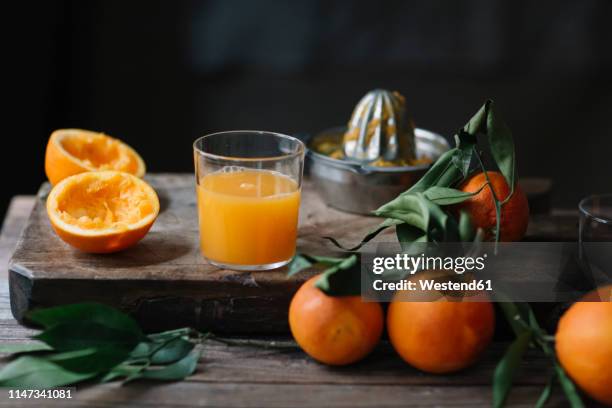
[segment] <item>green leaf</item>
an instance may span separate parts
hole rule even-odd
[[[434,242],[438,242],[446,240],[449,232],[446,228],[449,226],[448,215],[442,210],[440,206],[427,199],[422,193],[414,193],[416,194],[401,195],[392,201],[379,208],[375,213],[378,215],[400,220],[407,224],[417,228],[423,232],[423,234],[419,234],[404,227],[397,227],[400,229],[398,238],[401,243],[407,243],[406,239],[411,235],[416,239]],[[456,234],[452,234],[455,241],[456,239]]]
[[[122,365],[115,367],[100,379],[100,383],[104,383],[123,377],[131,377],[143,370],[144,366],[126,365]]]
[[[496,216],[495,237],[495,241],[497,244],[500,240],[501,230],[501,203],[495,192],[494,188],[490,188],[491,193],[494,201]],[[486,181],[485,185],[491,186],[492,185],[482,159],[479,153],[476,153],[476,157],[478,161],[480,167],[485,177]]]
[[[432,186],[423,193],[425,197],[434,203],[440,205],[451,205],[460,203],[465,201],[478,194],[482,189],[482,188],[475,192],[466,192],[452,188],[435,186]]]
[[[111,307],[97,303],[79,303],[54,307],[32,311],[26,316],[29,320],[46,328],[50,328],[58,324],[84,321],[93,322],[114,329],[141,334],[141,331],[137,323],[129,316]]]
[[[129,359],[132,360],[144,360],[144,359],[148,360],[152,351],[152,348],[155,343],[154,341],[143,341],[138,343],[134,349],[130,352]],[[161,340],[161,342],[165,340]]]
[[[555,359],[554,366],[556,374],[562,389],[572,408],[583,408],[584,404],[574,384],[570,378],[566,374],[563,368],[559,364]]]
[[[486,122],[489,106],[493,102],[488,99],[483,105],[471,119],[463,126],[463,131],[471,135],[475,135],[479,133],[486,133]]]
[[[477,143],[476,134],[471,134],[462,129],[455,137],[457,146],[457,150],[453,155],[452,160],[453,164],[460,170],[463,177],[467,177],[470,167],[475,147]]]
[[[403,250],[405,248],[405,244],[416,242],[427,242],[427,234],[423,231],[409,224],[404,223],[396,226],[396,233],[398,241],[401,245]]]
[[[47,328],[41,333],[32,337],[42,343],[6,346],[5,351],[13,352],[59,351],[54,353],[47,353],[43,356],[24,356],[8,364],[0,373],[0,385],[15,387],[45,388],[76,383],[103,374],[101,381],[109,381],[118,377],[162,379],[181,379],[193,372],[199,355],[193,352],[195,345],[188,339],[193,330],[185,328],[144,336],[141,330],[131,318],[114,309],[101,305],[91,303],[57,307],[33,312],[30,320]],[[325,262],[335,261],[339,266],[344,266],[344,259],[321,257],[320,261]],[[164,366],[159,369],[146,369],[151,366]]]
[[[458,232],[460,241],[468,242],[473,240],[475,236],[475,231],[469,215],[466,211],[461,210],[459,214]]]
[[[506,197],[500,199],[507,201],[512,196],[516,180],[516,164],[513,138],[510,130],[497,111],[497,108],[492,100],[487,100],[485,103],[464,127],[458,138],[461,146],[462,153],[455,154],[454,161],[461,169],[466,170],[465,161],[472,142],[465,134],[474,135],[474,145],[471,146],[473,151],[475,151],[475,136],[479,133],[485,134],[487,138],[489,149],[497,166],[510,187],[510,194]]]
[[[357,254],[352,254],[341,262],[325,270],[316,282],[315,286],[330,296],[339,296],[356,295],[361,292],[361,282],[358,268],[355,268],[358,258]]]
[[[129,351],[125,349],[110,347],[104,347],[100,348],[88,348],[52,354],[44,357],[70,371],[80,373],[99,373],[108,371],[127,359],[129,355]]]
[[[166,364],[173,363],[183,358],[192,351],[195,346],[195,344],[185,339],[179,337],[170,341],[164,345],[151,356],[151,364]]]
[[[197,363],[202,353],[193,351],[180,360],[159,369],[148,369],[140,372],[131,378],[134,379],[146,379],[166,381],[172,381],[181,380],[191,375],[197,367]]]
[[[513,138],[510,130],[497,111],[496,107],[492,101],[488,101],[487,132],[491,153],[500,171],[504,176],[510,188],[510,193],[507,198],[503,197],[501,199],[508,200],[513,193],[516,179],[516,171],[515,154]]]
[[[457,241],[456,227],[456,223],[450,221],[447,213],[442,210],[440,206],[428,200],[423,195],[422,197],[427,210],[429,221],[427,229],[427,236],[430,241],[434,242],[453,241]],[[450,225],[453,228],[449,229]]]
[[[535,314],[532,309],[528,304],[524,303],[528,306],[527,313],[529,326],[535,331],[541,331],[541,328],[535,316]]]
[[[410,194],[406,195],[401,195],[378,209],[374,213],[378,216],[395,219],[401,221],[418,228],[423,231],[427,232],[429,223],[429,214],[427,206],[423,199],[419,196],[415,194]]]
[[[97,374],[95,373],[77,373],[66,370],[59,365],[44,358],[31,356],[23,356],[6,365],[0,372],[0,386],[16,388],[31,388],[38,389],[55,387],[74,384],[93,377]]]
[[[458,221],[452,216],[447,215],[447,213],[443,212],[445,214],[446,220],[442,230],[445,234],[440,238],[440,242],[456,242],[460,241]]]
[[[517,337],[524,333],[526,331],[528,331],[527,323],[524,318],[521,314],[518,308],[516,303],[507,301],[507,300],[499,291],[496,295],[496,303],[502,310],[507,321],[513,330]]]
[[[554,380],[556,376],[554,371],[549,378],[548,382],[547,383],[536,403],[535,407],[538,408],[543,408],[548,400],[551,394],[554,381]]]
[[[56,363],[64,361],[78,359],[84,357],[90,356],[96,353],[97,349],[93,348],[88,348],[84,349],[58,353],[54,353],[44,357],[47,360],[56,362]]]
[[[56,350],[65,351],[69,351],[92,347],[97,348],[111,347],[131,351],[141,340],[143,336],[131,331],[127,331],[116,329],[91,321],[81,321],[79,322],[69,322],[57,324],[32,338],[34,338],[44,342]]]
[[[330,266],[334,266],[343,262],[345,258],[341,257],[317,256],[313,255],[301,254],[300,255],[296,255],[290,264],[289,269],[287,276],[291,276],[307,268],[318,265]]]
[[[457,153],[457,148],[453,148],[441,155],[435,163],[430,168],[421,179],[406,191],[399,195],[404,195],[422,192],[435,185],[444,187],[453,185],[456,182],[461,178],[461,172],[453,163],[453,156]]]
[[[502,407],[509,391],[512,386],[513,380],[520,365],[523,356],[531,340],[531,331],[526,331],[518,336],[510,346],[505,354],[496,367],[493,378],[493,407]]]
[[[353,295],[360,293],[360,277],[357,275],[354,267],[357,262],[357,255],[354,254],[344,258],[303,255],[304,261],[312,265],[324,265],[328,267],[321,274],[315,285],[327,294],[337,296],[349,294]]]
[[[44,343],[38,342],[34,343],[0,344],[0,353],[8,353],[12,354],[17,353],[24,353],[42,351],[48,351],[53,349],[50,346]]]
[[[288,265],[288,271],[287,276],[292,276],[314,265],[304,256],[299,254],[296,254]]]
[[[545,334],[538,322],[532,309],[528,303],[498,302],[502,296],[498,293],[497,296],[498,303],[504,312],[508,321],[512,326],[515,332],[519,336],[529,333],[541,338]],[[546,355],[550,356],[553,362],[555,373],[564,392],[570,404],[573,408],[582,408],[584,405],[578,392],[572,381],[567,375],[554,356],[554,352],[545,341],[539,343]],[[539,399],[545,401],[546,393],[546,388]]]

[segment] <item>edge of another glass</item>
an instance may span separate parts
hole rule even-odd
[[[295,137],[275,132],[268,131],[248,130],[232,130],[212,133],[200,137],[193,142],[193,148],[195,152],[205,157],[218,160],[235,161],[251,161],[255,162],[262,161],[276,161],[299,157],[304,155],[306,148],[304,142]],[[241,133],[255,133],[264,135],[270,135],[294,142],[296,142],[298,146],[298,150],[294,152],[282,155],[275,156],[253,157],[227,156],[219,155],[207,152],[204,151],[197,146],[198,142],[206,138],[221,135],[238,134]]]
[[[592,218],[597,221],[604,224],[612,224],[612,218],[602,217],[601,215],[597,215],[587,208],[588,202],[592,201],[592,200],[597,198],[602,199],[608,199],[612,201],[612,194],[597,194],[593,195],[590,195],[584,198],[580,201],[578,206],[580,211],[585,215]]]

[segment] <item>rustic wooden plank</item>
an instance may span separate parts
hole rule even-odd
[[[20,234],[30,214],[35,202],[34,197],[29,195],[16,195],[11,200],[2,225],[2,229],[0,233],[0,239],[9,239],[15,241]]]
[[[259,272],[239,273],[232,271],[221,270],[207,263],[200,255],[194,183],[192,175],[152,175],[147,178],[158,192],[162,209],[156,222],[147,236],[135,247],[118,253],[106,255],[86,254],[72,248],[60,240],[50,228],[44,204],[49,185],[43,185],[33,211],[13,256],[12,263],[23,267],[32,278],[75,279],[115,280],[119,279],[142,280],[208,280],[215,275],[240,277],[255,276],[258,281],[276,281],[285,274],[283,270]],[[319,198],[309,184],[305,183],[303,191],[300,215],[300,232],[298,242],[299,250],[329,253],[336,249],[321,237],[332,234],[350,242],[358,241],[363,233],[378,223],[379,219],[340,212],[326,206]]]
[[[193,175],[152,175],[147,178],[158,192],[162,206],[159,218],[146,238],[134,248],[113,255],[95,255],[82,253],[68,246],[57,237],[49,225],[43,200],[48,190],[47,184],[41,189],[30,218],[18,243],[10,265],[11,304],[15,317],[21,321],[26,311],[36,307],[87,300],[107,303],[132,313],[147,330],[158,330],[187,325],[223,332],[261,333],[287,332],[287,307],[291,296],[309,275],[308,273],[286,279],[286,269],[264,272],[239,272],[220,269],[206,263],[199,253],[196,207]],[[301,251],[320,254],[333,253],[333,246],[320,237],[328,234],[345,238],[348,242],[358,240],[361,233],[377,223],[378,219],[339,212],[324,205],[308,183],[304,185],[298,245]]]
[[[186,325],[218,332],[245,333],[287,333],[286,313],[288,302],[301,283],[315,271],[286,279],[286,269],[263,272],[238,272],[216,268],[204,261],[199,252],[193,175],[162,174],[148,176],[148,181],[157,189],[162,206],[159,218],[146,238],[133,248],[113,255],[95,255],[79,252],[61,241],[50,228],[43,201],[49,189],[48,184],[42,187],[24,231],[18,243],[10,265],[10,281],[12,309],[17,319],[22,320],[25,313],[32,308],[88,300],[111,304],[133,314],[147,330],[161,330]],[[323,204],[307,180],[303,190],[298,247],[303,253],[330,254],[337,250],[323,236],[333,236],[349,244],[358,242],[365,233],[378,223],[379,219],[340,212]],[[557,222],[542,218],[547,228],[540,228],[540,218],[536,217],[530,227],[530,236],[539,240],[555,236],[562,227],[554,228]],[[389,228],[377,241],[394,240],[393,231]]]
[[[195,374],[190,380],[204,382],[235,382],[293,384],[351,384],[374,385],[461,385],[470,386],[490,384],[495,367],[509,344],[505,342],[498,342],[491,344],[482,357],[475,365],[457,374],[444,376],[427,374],[413,368],[401,360],[387,341],[382,341],[373,353],[361,362],[345,367],[331,367],[317,363],[302,352],[297,346],[290,348],[265,348],[260,346],[226,345],[210,339],[205,345],[201,371]],[[531,350],[527,353],[521,373],[516,382],[517,385],[544,385],[551,371],[551,365],[549,359],[537,350]]]
[[[391,385],[461,386],[490,385],[495,365],[508,346],[507,342],[496,342],[490,345],[481,359],[473,366],[455,375],[443,376],[425,374],[404,363],[395,353],[387,341],[382,341],[373,353],[363,361],[347,367],[329,367],[318,363],[307,356],[291,341],[286,338],[273,338],[281,342],[282,347],[264,347],[260,344],[267,344],[269,339],[253,339],[231,338],[232,339],[210,340],[205,343],[201,368],[189,381],[208,383],[318,384]],[[516,380],[516,385],[544,385],[550,372],[550,364],[546,356],[535,350],[529,350],[525,358],[521,373]],[[27,342],[37,331],[21,326],[10,316],[5,293],[0,299],[0,343],[18,343]],[[256,346],[243,343],[258,342]],[[227,341],[240,344],[227,345]]]
[[[29,217],[36,200],[33,196],[14,196],[11,200],[4,220],[2,224],[2,229],[0,233],[0,265],[3,265],[0,269],[0,277],[7,277],[8,269],[4,267],[8,262],[11,255],[14,250],[17,240]]]
[[[359,363],[346,367],[329,367],[318,363],[307,356],[288,337],[272,338],[282,342],[281,347],[261,347],[271,338],[258,338],[254,339],[233,338],[221,341],[211,340],[206,342],[200,369],[189,381],[208,383],[324,384],[385,385],[470,386],[490,384],[495,365],[507,347],[508,342],[496,342],[490,345],[480,361],[473,366],[456,375],[445,376],[429,375],[421,372],[404,363],[395,353],[387,341],[383,341],[369,357]],[[12,317],[9,309],[7,284],[6,280],[0,280],[0,343],[18,343],[27,342],[37,331],[18,324]],[[520,375],[516,381],[517,385],[544,385],[551,367],[547,358],[541,353],[535,350],[528,350]],[[248,345],[253,341],[258,342],[257,346]],[[226,344],[228,340],[232,343],[240,343],[230,345]]]
[[[0,394],[0,406],[68,407],[72,406],[93,407],[117,407],[128,402],[129,406],[144,407],[256,407],[279,408],[322,407],[348,407],[352,408],[367,407],[435,407],[446,406],[491,407],[491,387],[480,386],[472,387],[448,387],[376,385],[366,386],[314,384],[310,385],[276,384],[196,383],[188,382],[156,385],[137,383],[123,387],[112,384],[108,384],[77,389],[72,400],[45,400],[16,402]],[[542,387],[525,386],[514,389],[508,401],[508,406],[517,407],[533,407]],[[561,395],[553,394],[547,407],[568,406]]]
[[[188,380],[193,382],[208,383],[290,384],[329,384],[380,385],[465,386],[485,386],[490,384],[496,364],[510,343],[500,342],[491,344],[482,357],[475,365],[459,373],[450,375],[435,375],[424,373],[404,363],[394,351],[388,342],[383,341],[372,354],[360,362],[344,367],[333,367],[320,364],[310,358],[296,346],[288,348],[266,348],[261,346],[227,345],[208,339],[203,347],[204,353],[200,363],[200,369]],[[544,386],[551,372],[551,365],[549,359],[537,350],[530,350],[526,355],[520,373],[515,382],[515,386]],[[6,337],[7,327],[0,325],[0,343],[22,343],[32,341],[18,338],[13,335]],[[255,341],[264,342],[256,338]]]
[[[438,406],[451,404],[461,406],[491,406],[490,376],[496,361],[507,344],[493,343],[481,361],[473,367],[455,375],[445,376],[426,375],[413,369],[397,358],[386,343],[381,344],[372,356],[353,366],[342,368],[327,367],[314,362],[297,349],[265,349],[247,346],[230,346],[215,342],[209,342],[197,373],[186,382],[157,385],[138,383],[123,387],[116,383],[86,387],[79,386],[73,400],[36,400],[24,401],[8,400],[5,390],[0,390],[0,406],[77,406],[94,407],[139,406],[171,407],[194,406],[228,407],[237,406],[297,407],[306,406],[351,406]],[[507,406],[533,406],[540,392],[548,370],[545,357],[536,351],[528,351],[523,369],[511,394]],[[8,302],[8,282],[0,276],[0,343],[22,342],[36,332],[20,325],[12,318]],[[556,387],[547,406],[567,406],[564,397]],[[0,249],[0,257],[5,256],[14,243],[7,239],[8,246]]]
[[[577,241],[578,237],[578,213],[565,212],[561,214],[552,214],[548,215],[538,214],[531,216],[526,236],[524,240],[532,242],[570,242]]]

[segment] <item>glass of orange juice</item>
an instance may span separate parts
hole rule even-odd
[[[295,254],[301,188],[305,148],[304,144],[296,138],[276,133],[260,131],[230,131],[209,134],[194,141],[194,155],[201,253],[210,263],[225,268],[237,270],[267,270],[280,267],[288,263]]]

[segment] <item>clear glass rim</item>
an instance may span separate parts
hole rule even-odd
[[[590,195],[584,198],[580,201],[578,206],[580,211],[585,215],[592,218],[601,223],[608,224],[612,224],[612,218],[605,217],[597,214],[594,214],[591,210],[587,208],[589,202],[597,198],[602,199],[608,199],[612,201],[612,194],[593,194],[595,195]]]
[[[305,148],[305,144],[297,138],[276,132],[256,130],[233,130],[211,133],[200,137],[193,142],[193,151],[205,157],[213,159],[231,161],[261,162],[278,161],[304,156]],[[274,156],[254,157],[226,156],[206,152],[199,148],[197,144],[207,138],[221,135],[240,134],[243,133],[247,133],[267,135],[276,137],[297,143],[298,147],[297,151],[291,153]]]

